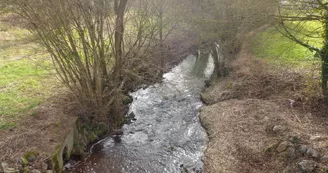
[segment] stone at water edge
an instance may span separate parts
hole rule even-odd
[[[314,172],[317,166],[317,163],[313,161],[309,160],[302,160],[302,161],[298,163],[298,165],[302,172],[306,173],[310,173]]]

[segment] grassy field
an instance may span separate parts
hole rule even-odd
[[[33,109],[52,95],[51,92],[57,84],[51,68],[51,63],[49,59],[49,56],[44,49],[39,44],[35,43],[35,39],[28,31],[19,27],[11,26],[6,22],[0,21],[0,130],[9,129],[16,126],[16,124],[26,116],[34,115]]]
[[[262,58],[276,65],[285,66],[296,68],[308,68],[319,62],[319,58],[314,58],[314,53],[310,51],[306,48],[292,41],[284,36],[273,27],[257,35],[252,47],[253,47],[252,51],[258,58]],[[320,48],[323,41],[319,38],[316,39],[309,39],[304,41],[310,44],[314,45]],[[309,31],[313,30],[318,27],[318,23],[309,23],[304,27],[302,29],[305,33]],[[297,37],[302,38],[306,38],[300,34],[296,34]]]

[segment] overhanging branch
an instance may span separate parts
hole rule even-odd
[[[280,18],[280,23],[285,32],[285,33],[280,31],[277,27],[277,29],[281,34],[293,41],[300,45],[303,45],[301,46],[305,47],[311,51],[315,51],[318,52],[322,51],[320,49],[310,45],[295,37],[295,35],[291,33],[287,27],[286,26],[284,22],[283,18]],[[279,12],[279,16],[281,13],[280,8],[278,10]]]

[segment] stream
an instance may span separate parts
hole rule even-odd
[[[204,87],[206,78],[207,80],[213,71],[213,62],[212,58],[205,58],[201,60],[190,54],[184,61],[163,76],[163,82],[151,86],[145,89],[141,89],[131,94],[134,100],[131,104],[129,112],[135,114],[135,120],[130,124],[123,125],[123,135],[118,139],[112,137],[108,137],[98,142],[92,147],[90,156],[84,161],[76,165],[70,172],[73,173],[188,173],[203,173],[203,167],[202,157],[208,141],[207,135],[200,122],[199,117],[199,110],[203,104],[200,99],[200,94]]]

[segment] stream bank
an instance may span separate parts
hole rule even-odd
[[[328,155],[328,128],[326,124],[328,120],[326,113],[328,109],[318,98],[310,102],[311,99],[303,92],[306,85],[304,85],[305,80],[301,74],[289,70],[271,66],[265,62],[257,59],[244,48],[233,63],[233,71],[231,75],[212,82],[211,86],[202,93],[202,100],[208,105],[201,109],[200,117],[203,125],[208,132],[210,141],[206,150],[204,159],[205,165],[205,173],[269,173],[273,172],[294,173],[308,173],[315,172],[322,173],[327,171]]]

